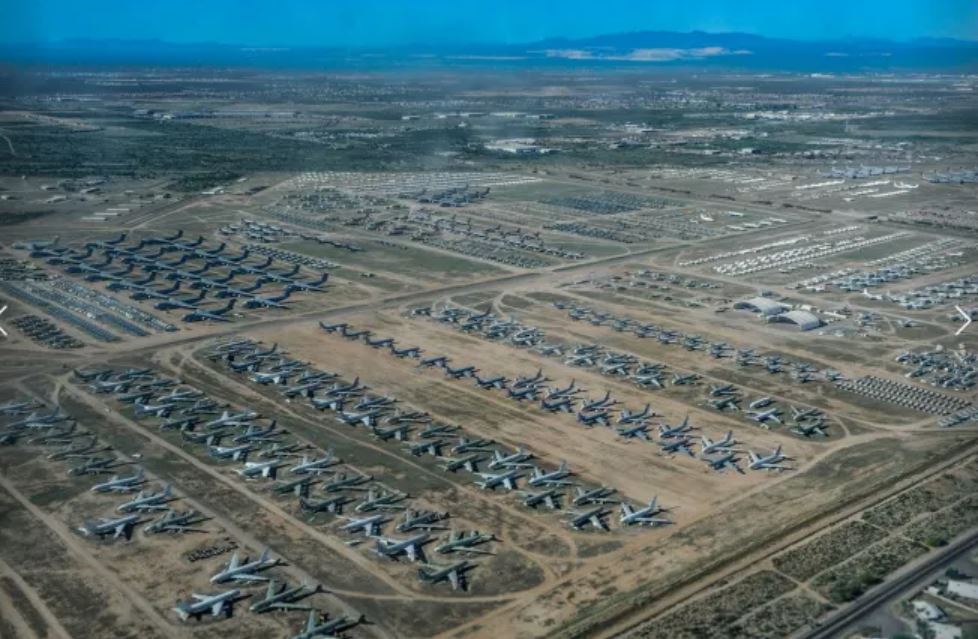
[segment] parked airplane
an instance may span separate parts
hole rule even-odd
[[[383,557],[396,560],[402,555],[407,555],[410,561],[425,561],[423,545],[430,541],[430,536],[426,533],[422,533],[402,540],[380,537],[376,538],[376,542],[374,552]]]
[[[626,503],[620,504],[620,509],[619,524],[624,525],[638,524],[641,525],[654,526],[671,524],[673,522],[665,517],[656,517],[665,510],[657,505],[657,498],[653,497],[647,506],[639,508],[634,508]]]
[[[528,485],[533,487],[561,485],[569,485],[574,482],[566,481],[566,478],[574,474],[568,468],[566,462],[562,461],[559,467],[552,471],[546,473],[542,471],[537,467],[533,467],[533,472],[531,476],[527,481]]]
[[[576,513],[571,513],[568,525],[575,530],[579,530],[589,525],[600,530],[608,530],[607,524],[605,523],[604,518],[609,513],[602,505],[584,512]]]
[[[260,581],[266,581],[270,578],[255,574],[281,563],[279,559],[271,559],[270,550],[266,548],[256,560],[242,563],[239,559],[237,552],[233,553],[229,561],[224,567],[211,577],[210,582],[216,584],[231,581],[245,581],[249,582]]]
[[[728,468],[732,468],[742,475],[745,472],[740,468],[736,454],[737,453],[729,452],[718,457],[706,459],[704,460],[712,470],[715,470],[721,472]]]
[[[430,564],[426,564],[422,567],[418,569],[418,577],[423,581],[430,583],[437,583],[443,581],[448,581],[454,590],[466,590],[466,584],[464,576],[465,572],[476,566],[467,560],[463,560],[447,566],[438,566]]]
[[[765,456],[759,455],[749,450],[750,463],[748,467],[752,470],[777,470],[781,471],[791,469],[779,463],[784,460],[789,459],[782,453],[782,448],[780,445],[770,454]]]
[[[154,493],[145,493],[141,491],[132,499],[121,504],[116,507],[116,511],[124,513],[135,511],[142,511],[167,510],[168,508],[166,504],[173,500],[172,489],[169,483],[161,491]]]
[[[169,510],[164,514],[144,527],[144,532],[152,534],[166,532],[172,533],[201,532],[207,532],[206,530],[193,527],[194,525],[208,519],[196,511],[192,510],[181,513],[173,510]]]
[[[290,639],[335,639],[339,637],[341,632],[350,628],[364,621],[364,617],[362,614],[359,619],[351,621],[345,617],[340,617],[331,621],[327,620],[317,621],[317,614],[315,610],[310,610],[309,616],[306,624],[303,630]]]
[[[392,493],[384,492],[375,493],[373,489],[370,489],[364,499],[355,507],[355,511],[361,513],[390,509],[397,510],[402,510],[406,507],[400,503],[407,497],[404,493],[390,492]]]
[[[140,467],[133,475],[122,477],[117,475],[108,481],[96,484],[90,490],[97,493],[114,492],[131,492],[137,490],[137,487],[145,482],[144,470]]]
[[[727,431],[723,438],[714,441],[706,436],[701,436],[701,445],[700,456],[707,456],[719,452],[726,452],[737,443],[732,434],[732,431]]]
[[[559,489],[549,489],[535,492],[529,491],[517,491],[519,496],[523,499],[523,504],[530,508],[534,508],[542,503],[552,510],[559,509],[558,499],[562,497],[564,493]]]
[[[210,613],[214,618],[224,614],[230,616],[232,603],[241,596],[240,590],[234,589],[211,595],[204,595],[192,593],[190,601],[178,601],[174,610],[182,620],[186,621],[192,617],[199,618],[205,614]]]
[[[516,490],[516,480],[524,476],[518,468],[513,468],[504,472],[496,474],[488,473],[476,473],[481,477],[483,481],[476,481],[477,485],[484,489],[493,490],[498,486],[502,486],[509,490]]]
[[[287,583],[282,583],[279,589],[276,580],[270,579],[264,598],[255,602],[249,607],[249,611],[258,614],[273,611],[312,610],[309,606],[303,605],[296,602],[322,591],[322,587],[318,585],[310,586],[302,584],[290,588]]]
[[[140,515],[136,514],[132,514],[112,519],[100,519],[96,521],[86,521],[78,529],[83,535],[102,537],[110,534],[116,539],[123,536],[127,539],[130,537],[132,528],[139,520]]]

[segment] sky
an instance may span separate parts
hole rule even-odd
[[[0,27],[0,43],[54,42],[68,38],[154,40],[174,42],[211,42],[257,46],[307,46],[378,47],[411,44],[524,43],[554,37],[573,38],[641,30],[735,32],[808,40],[866,37],[905,40],[921,37],[951,37],[978,41],[978,0],[424,0],[6,0]]]

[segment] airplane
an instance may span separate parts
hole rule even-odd
[[[740,400],[738,396],[734,395],[727,395],[715,399],[709,400],[714,409],[721,411],[730,408],[733,410],[739,410],[738,404]]]
[[[132,499],[121,504],[116,507],[116,512],[127,513],[133,511],[158,510],[168,510],[166,504],[173,499],[171,484],[167,484],[160,492],[145,494],[142,490]]]
[[[634,374],[630,377],[631,381],[641,386],[654,386],[658,388],[663,388],[663,384],[661,374],[657,372],[652,373],[640,374]]]
[[[328,468],[340,463],[340,459],[330,453],[325,456],[318,459],[310,459],[304,455],[300,463],[290,468],[290,473],[295,474],[311,474],[318,475],[323,473],[334,472]]]
[[[453,368],[446,363],[443,368],[446,376],[455,379],[460,379],[466,377],[470,377],[474,375],[478,372],[478,369],[471,365],[463,367]]]
[[[634,412],[624,409],[620,411],[617,423],[622,424],[634,424],[639,423],[648,418],[655,416],[655,414],[651,409],[650,404],[646,404],[643,410]]]
[[[210,582],[216,584],[232,581],[268,581],[269,578],[254,574],[279,564],[281,560],[270,558],[270,550],[266,548],[256,560],[243,563],[239,560],[237,552],[233,553],[229,561],[224,567],[211,577]]]
[[[278,368],[277,370],[264,372],[265,371],[256,371],[249,376],[252,382],[264,385],[271,383],[277,384],[283,384],[288,378],[297,373],[298,364],[294,366]]]
[[[442,457],[439,459],[443,462],[442,467],[446,472],[455,472],[461,468],[465,468],[468,472],[477,473],[477,463],[482,461],[486,458],[478,453],[472,453],[464,456],[455,458],[449,457]]]
[[[7,415],[17,415],[25,413],[41,406],[42,405],[34,400],[16,401],[18,400],[10,400],[0,406],[0,414]]]
[[[447,366],[449,359],[445,356],[435,356],[423,359],[422,359],[417,366],[426,368],[433,367],[441,367],[443,368]]]
[[[357,504],[355,511],[360,513],[371,512],[380,509],[390,509],[401,510],[406,507],[398,503],[405,499],[406,495],[402,493],[388,493],[384,492],[376,493],[371,489],[368,493],[364,500]]]
[[[638,524],[652,526],[672,524],[671,520],[661,517],[655,517],[666,510],[657,505],[657,498],[653,497],[647,506],[639,508],[634,508],[626,503],[621,503],[620,507],[619,524],[624,525]]]
[[[290,297],[291,293],[290,288],[286,288],[281,295],[273,297],[268,297],[253,295],[244,303],[244,307],[248,309],[271,308],[284,309],[289,307],[282,303]]]
[[[402,358],[408,357],[411,358],[419,358],[421,351],[419,347],[413,347],[402,349],[397,349],[392,343],[389,348],[391,352],[395,357]]]
[[[506,389],[507,396],[518,401],[525,399],[535,399],[539,393],[539,387],[532,385],[518,386],[512,385]]]
[[[609,530],[603,518],[609,513],[602,505],[597,507],[581,513],[574,512],[570,514],[570,519],[567,524],[575,530],[579,530],[588,525],[601,530]]]
[[[213,446],[209,446],[208,450],[208,454],[212,457],[220,459],[230,459],[234,461],[240,461],[246,458],[249,453],[255,450],[255,446],[249,443],[233,447]]]
[[[492,440],[487,440],[483,438],[479,438],[472,440],[467,439],[461,436],[456,444],[451,447],[451,453],[458,454],[469,452],[489,452],[494,449],[490,448],[495,442]]]
[[[714,441],[705,436],[701,436],[701,445],[700,456],[706,456],[719,452],[726,452],[737,443],[732,434],[732,431],[727,431],[723,438]]]
[[[254,411],[246,410],[239,413],[235,413],[225,410],[219,417],[207,422],[203,425],[205,429],[211,430],[226,426],[240,427],[250,425],[250,422],[261,416]]]
[[[110,469],[126,464],[115,457],[107,457],[105,458],[87,458],[84,462],[77,466],[72,467],[66,472],[70,476],[79,476],[84,475],[109,473]]]
[[[316,610],[310,610],[309,616],[306,624],[303,630],[290,639],[337,639],[342,631],[351,628],[364,621],[365,617],[362,614],[357,620],[351,621],[345,617],[340,617],[331,621],[316,622]]]
[[[527,491],[518,491],[518,493],[523,499],[523,504],[529,508],[533,508],[542,503],[546,505],[549,509],[555,510],[559,509],[558,499],[564,496],[560,489],[549,489],[537,492]]]
[[[459,430],[458,426],[443,424],[429,424],[424,430],[419,433],[419,438],[424,439],[430,439],[451,436],[454,432]]]
[[[727,468],[734,468],[739,474],[744,474],[738,463],[738,459],[735,452],[729,452],[718,457],[706,459],[704,460],[710,468],[710,469],[722,472]]]
[[[610,407],[618,403],[617,401],[612,399],[610,395],[610,391],[607,391],[605,396],[598,400],[587,401],[582,404],[581,411],[591,411]]]
[[[345,322],[334,324],[325,324],[322,320],[319,323],[320,328],[329,333],[333,333],[347,328],[349,325]]]
[[[650,437],[647,424],[643,423],[627,428],[617,427],[616,431],[619,436],[625,439],[631,439],[635,438],[642,439],[646,441],[650,441]]]
[[[450,554],[456,552],[460,552],[480,554],[494,554],[490,551],[477,548],[475,547],[481,544],[496,541],[495,535],[487,534],[474,530],[467,535],[463,532],[458,533],[452,530],[447,541],[441,543],[435,547],[436,552],[443,554]]]
[[[203,615],[209,612],[214,618],[223,614],[230,616],[232,602],[241,597],[241,590],[233,589],[212,595],[191,594],[191,599],[186,601],[177,601],[176,607],[172,608],[183,621],[188,621],[192,616],[198,619]]]
[[[377,514],[362,518],[358,518],[342,517],[349,522],[338,527],[339,530],[345,532],[353,532],[362,531],[365,536],[370,537],[374,537],[379,534],[381,526],[385,523],[389,522],[392,518],[382,513]]]
[[[664,440],[657,442],[660,447],[663,454],[670,455],[677,452],[682,452],[691,457],[695,456],[692,449],[692,440],[687,436],[681,436],[667,441]]]
[[[503,486],[509,490],[516,490],[516,480],[523,477],[523,475],[518,468],[514,468],[501,473],[496,474],[488,473],[476,473],[484,480],[475,482],[483,489],[493,490],[498,486]]]
[[[694,429],[693,427],[689,425],[689,418],[687,414],[680,424],[674,427],[670,427],[666,424],[661,424],[658,430],[660,439],[667,439],[675,437],[682,437],[686,433]]]
[[[780,425],[782,423],[779,417],[781,411],[776,408],[772,408],[765,411],[750,411],[746,413],[746,417],[751,420],[763,424],[769,421],[773,421]]]
[[[207,518],[193,510],[181,513],[169,509],[165,514],[144,527],[144,532],[152,534],[166,532],[172,533],[201,532],[207,532],[206,530],[192,527],[194,523],[200,523]]]
[[[782,453],[782,447],[779,445],[771,454],[764,456],[759,455],[751,451],[748,452],[750,460],[749,469],[754,470],[789,470],[791,468],[778,463],[789,458]]]
[[[395,439],[401,442],[407,441],[411,428],[410,424],[403,424],[385,428],[374,425],[372,428],[372,433],[373,437],[382,441],[387,441],[391,439]]]
[[[723,384],[721,385],[711,385],[709,393],[710,397],[719,397],[729,395],[736,393],[736,387],[732,384]]]
[[[132,528],[139,520],[140,514],[134,514],[112,519],[100,519],[96,521],[87,521],[77,529],[86,536],[94,536],[101,537],[111,534],[114,540],[124,536],[128,539],[131,533]]]
[[[253,424],[248,425],[248,430],[232,437],[232,441],[236,443],[267,442],[276,442],[286,431],[277,428],[277,423],[274,419],[267,427],[263,429]]]
[[[290,398],[302,395],[308,398],[312,397],[315,391],[322,387],[325,382],[323,379],[314,379],[314,380],[288,387],[281,392],[286,397]]]
[[[774,403],[774,400],[769,397],[761,397],[749,403],[748,408],[753,411],[762,409],[767,407]]]
[[[292,492],[299,497],[307,496],[311,485],[320,481],[312,475],[302,475],[297,478],[284,482],[280,482],[273,486],[272,491],[278,494],[286,494]]]
[[[397,532],[406,533],[414,529],[435,530],[444,530],[448,528],[437,524],[449,517],[449,513],[445,512],[427,511],[414,511],[408,508],[405,512],[402,520],[396,526]]]
[[[294,290],[307,291],[312,291],[321,292],[326,290],[321,286],[326,284],[329,278],[329,273],[324,271],[321,275],[319,280],[301,281],[290,281],[288,286]]]
[[[425,560],[423,549],[423,545],[431,539],[428,533],[420,533],[420,534],[401,540],[382,537],[377,537],[374,552],[379,555],[396,561],[400,555],[406,554],[411,562]]]
[[[462,561],[446,566],[438,566],[430,564],[426,564],[422,567],[418,569],[418,576],[420,580],[430,583],[437,583],[443,581],[448,581],[452,586],[453,590],[466,590],[466,585],[464,577],[464,572],[476,566],[467,560]]]
[[[277,588],[278,584],[275,580],[271,578],[264,598],[252,604],[249,608],[250,612],[259,614],[271,611],[286,610],[312,610],[308,607],[295,602],[323,591],[321,585],[310,586],[302,584],[289,588],[287,583],[282,583],[281,588]]]
[[[126,477],[121,477],[117,475],[108,481],[96,484],[90,490],[95,493],[116,492],[131,492],[136,490],[139,485],[145,483],[144,471],[140,467],[134,474]]]
[[[620,500],[609,498],[617,492],[614,488],[602,486],[587,490],[579,486],[576,489],[576,495],[571,501],[574,506],[583,506],[589,504],[608,504],[619,503]]]
[[[597,423],[607,426],[612,415],[607,410],[599,410],[592,412],[586,412],[583,408],[576,413],[577,422],[589,427]]]
[[[196,309],[185,315],[181,319],[185,322],[191,322],[206,321],[206,320],[227,322],[230,321],[225,315],[232,310],[237,300],[231,299],[225,307],[211,311],[205,311],[200,309]]]
[[[316,501],[312,501],[301,495],[299,499],[300,508],[303,512],[316,513],[324,512],[337,513],[341,511],[343,506],[354,501],[353,499],[345,495],[335,495],[335,496]]]
[[[331,492],[335,492],[343,490],[365,490],[362,485],[371,481],[372,477],[368,475],[355,475],[347,477],[346,475],[342,474],[336,476],[333,480],[323,485],[323,491],[327,493]]]
[[[555,399],[543,398],[540,401],[541,408],[550,412],[556,412],[560,411],[569,413],[574,410],[574,399],[569,397],[560,397]]]
[[[534,459],[534,455],[526,450],[523,446],[519,446],[513,454],[505,455],[498,450],[493,450],[493,459],[488,465],[488,469],[495,470],[505,468],[527,468],[532,466],[532,464],[527,464],[530,460]]]
[[[245,462],[243,467],[235,470],[240,476],[247,478],[253,478],[259,475],[264,478],[275,478],[278,468],[284,466],[286,463],[276,460],[261,462]]]
[[[81,457],[91,458],[98,453],[111,450],[111,446],[98,446],[98,441],[96,436],[93,434],[88,442],[74,445],[70,445],[47,456],[48,459],[58,461]]]
[[[824,421],[818,420],[820,421],[804,424],[799,424],[791,428],[791,432],[801,435],[807,438],[817,435],[823,437],[829,437],[825,429]]]
[[[340,421],[349,425],[354,425],[359,422],[368,427],[373,427],[385,411],[383,406],[369,410],[361,411],[345,411],[341,410],[337,412],[337,417]]]
[[[547,398],[552,399],[564,397],[568,397],[587,391],[583,388],[577,387],[575,379],[572,379],[569,385],[563,388],[558,387],[550,388],[548,394]]]
[[[154,308],[161,311],[174,310],[188,310],[193,311],[198,308],[198,304],[207,296],[207,290],[201,290],[197,296],[184,300],[170,296],[163,300],[154,304]]]
[[[552,471],[545,473],[535,466],[531,477],[527,480],[527,484],[532,487],[562,485],[568,485],[574,483],[564,479],[574,474],[568,468],[566,462],[562,461],[559,467]]]
[[[4,425],[9,428],[25,428],[29,429],[48,428],[56,424],[70,420],[71,417],[61,412],[59,407],[47,415],[39,415],[35,412],[31,412],[27,417]]]
[[[390,337],[384,338],[379,338],[374,340],[367,337],[364,342],[369,346],[376,348],[380,348],[384,347],[393,348],[394,343],[394,339]]]
[[[472,376],[477,386],[484,389],[490,389],[494,388],[498,390],[502,390],[506,388],[508,380],[505,376],[499,375],[494,377],[480,378],[477,374],[473,374]]]
[[[803,420],[811,418],[817,418],[822,416],[822,410],[815,408],[799,409],[796,407],[792,406],[793,420],[796,423]]]

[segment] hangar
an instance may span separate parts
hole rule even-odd
[[[791,310],[789,311],[770,316],[768,321],[773,322],[783,322],[795,324],[803,331],[811,330],[819,327],[823,324],[817,316],[810,312],[802,310]]]
[[[765,316],[772,316],[780,314],[786,311],[790,307],[762,296],[758,296],[750,299],[739,301],[734,304],[734,309],[744,309],[759,313]]]

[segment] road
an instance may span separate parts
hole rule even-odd
[[[801,636],[801,639],[830,639],[841,637],[846,630],[851,630],[863,617],[888,600],[905,592],[922,587],[933,578],[933,573],[945,567],[966,553],[978,547],[978,528],[936,552],[927,556],[919,563],[913,564],[851,604],[841,609],[820,626]]]

